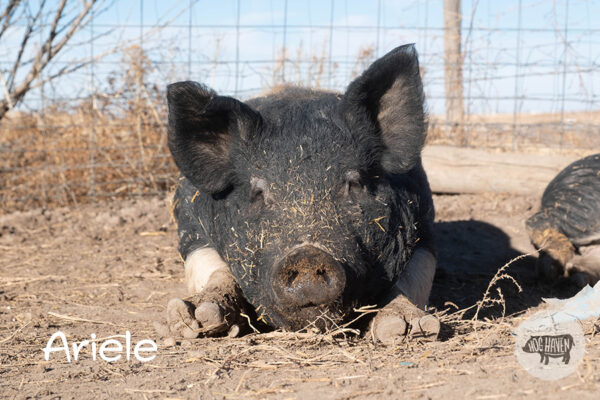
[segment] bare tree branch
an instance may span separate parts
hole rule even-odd
[[[49,29],[41,45],[34,53],[31,63],[23,63],[23,57],[34,32],[41,28],[43,12],[47,1],[43,0],[40,4],[34,16],[29,18],[16,57],[7,79],[0,79],[3,91],[3,97],[0,101],[0,121],[7,112],[19,102],[32,87],[33,82],[39,79],[40,75],[53,59],[65,46],[73,36],[89,22],[89,16],[94,7],[100,0],[91,0],[82,3],[82,9],[69,21],[62,24],[68,0],[60,0],[56,11],[52,11],[53,17]],[[0,30],[0,38],[14,23],[13,17],[22,3],[22,0],[10,0],[5,10],[0,13],[0,22],[2,26]],[[25,65],[31,65],[23,79],[17,80],[22,75],[21,70]],[[60,71],[51,76],[56,77],[69,72],[71,68],[64,68]]]
[[[0,22],[2,22],[2,26],[0,29],[0,39],[2,36],[10,26],[11,20],[21,1],[22,0],[10,0],[4,11],[0,15]]]
[[[46,0],[43,0],[40,6],[36,15],[29,19],[26,29],[21,42],[17,56],[12,69],[9,75],[9,80],[7,84],[7,90],[10,92],[13,88],[16,74],[19,69],[21,65],[21,61],[29,40],[40,17]]]
[[[58,8],[55,14],[55,17],[52,24],[48,38],[45,44],[48,47],[47,52],[47,56],[50,60],[52,57],[51,51],[52,49],[51,45],[56,37],[56,32],[59,21],[62,16],[66,4],[66,0],[61,0]]]

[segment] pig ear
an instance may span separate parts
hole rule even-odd
[[[235,173],[231,159],[233,147],[246,139],[248,134],[255,131],[261,119],[259,114],[245,104],[230,97],[219,96],[212,90],[196,82],[187,81],[170,84],[167,89],[168,111],[168,142],[174,161],[184,175],[194,184],[212,193],[217,193],[225,190],[235,183]]]
[[[350,84],[342,100],[341,107],[342,115],[352,132],[359,135],[375,135],[383,148],[380,161],[383,168],[390,173],[402,173],[411,169],[418,160],[426,137],[426,122],[424,108],[424,95],[420,76],[418,58],[413,44],[398,47],[376,61],[360,76]]]

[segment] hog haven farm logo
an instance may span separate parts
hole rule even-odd
[[[585,350],[584,336],[578,321],[557,321],[552,312],[547,311],[534,315],[523,322],[516,330],[515,354],[522,367],[533,376],[545,380],[556,380],[566,377],[575,371],[584,356]]]

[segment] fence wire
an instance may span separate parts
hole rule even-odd
[[[105,198],[163,194],[172,187],[178,175],[166,147],[166,121],[165,86],[170,82],[189,79],[203,82],[223,94],[245,99],[283,84],[297,84],[342,91],[349,82],[377,58],[398,45],[415,41],[419,53],[430,118],[428,143],[508,150],[550,152],[587,150],[600,147],[600,112],[598,107],[600,88],[600,28],[594,18],[600,6],[592,1],[463,1],[461,9],[461,117],[448,119],[445,103],[457,94],[445,92],[445,55],[442,1],[342,0],[296,2],[224,0],[217,3],[189,0],[175,3],[146,0],[113,3],[92,15],[89,24],[74,37],[70,45],[41,76],[24,101],[0,121],[0,197],[3,211],[34,207],[63,206]],[[12,28],[15,35],[3,38],[0,47],[0,73],[8,70],[20,44],[14,39],[24,27],[17,24]],[[76,65],[74,72],[49,80],[56,70]]]

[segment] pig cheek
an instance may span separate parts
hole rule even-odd
[[[255,242],[246,242],[244,246],[238,246],[237,242],[231,247],[235,247],[235,251],[231,252],[228,258],[230,268],[243,292],[245,299],[255,308],[256,314],[264,322],[269,323],[269,311],[272,307],[271,301],[268,295],[270,288],[268,285],[268,263],[262,251]],[[252,236],[252,231],[248,230],[248,235]],[[242,250],[240,247],[254,251]]]

